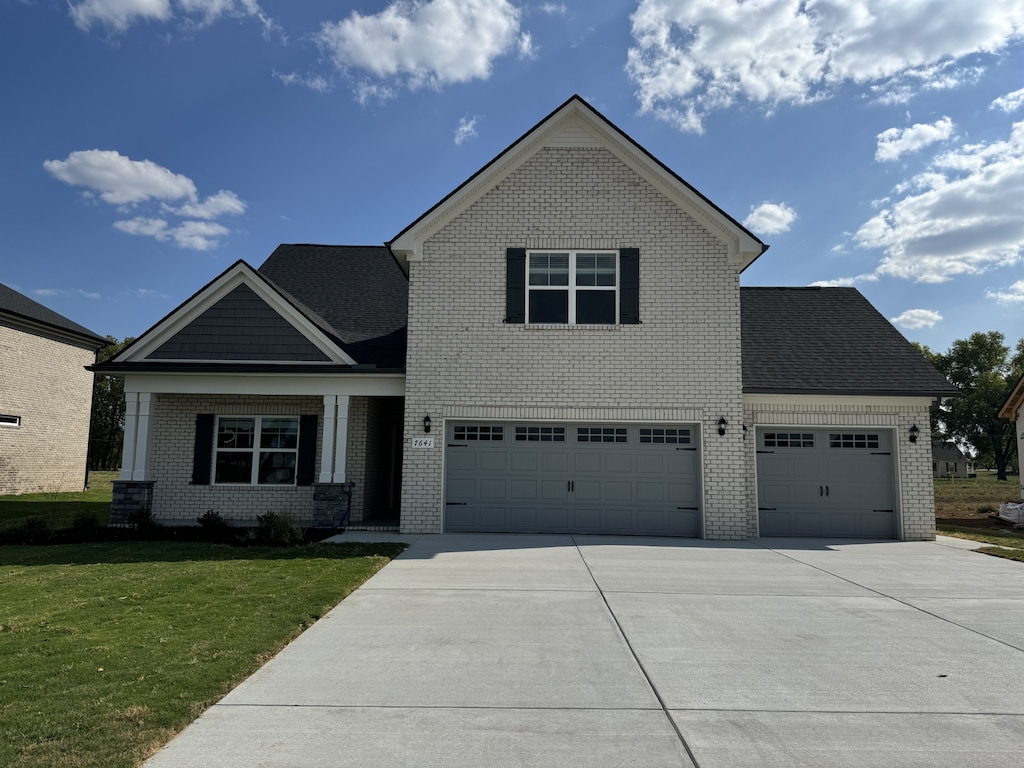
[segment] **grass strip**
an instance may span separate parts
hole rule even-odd
[[[124,542],[65,546],[0,548],[0,763],[13,768],[128,768],[141,762],[405,548],[400,544],[327,544],[293,548],[235,548],[202,543]]]
[[[999,532],[987,531],[979,531],[975,529],[955,526],[937,526],[938,533],[994,545],[976,550],[983,553],[1017,561],[1024,562],[1024,532],[1008,531]]]

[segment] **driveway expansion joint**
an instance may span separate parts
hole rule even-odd
[[[608,601],[604,591],[598,582],[578,543],[573,536],[573,542],[580,558],[601,598],[621,637],[660,705],[662,711],[669,724],[679,740],[694,768],[702,768],[693,750],[673,717],[664,700],[625,632],[619,620]]]

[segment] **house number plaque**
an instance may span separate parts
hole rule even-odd
[[[425,449],[434,448],[434,437],[413,437],[411,440],[411,447],[415,449]]]

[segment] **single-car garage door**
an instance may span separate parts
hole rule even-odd
[[[452,532],[522,532],[700,536],[700,459],[697,426],[687,425],[636,425],[455,422],[446,426],[445,530]]]
[[[757,477],[760,532],[761,536],[799,536],[891,538],[896,537],[896,522],[892,436],[890,431],[841,428],[820,429],[762,428],[757,431]]]

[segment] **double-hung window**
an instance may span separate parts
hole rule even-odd
[[[527,324],[616,324],[619,316],[619,255],[617,251],[528,251],[527,256]]]
[[[295,485],[298,449],[299,417],[225,417],[218,417],[215,438],[215,482],[219,484]]]

